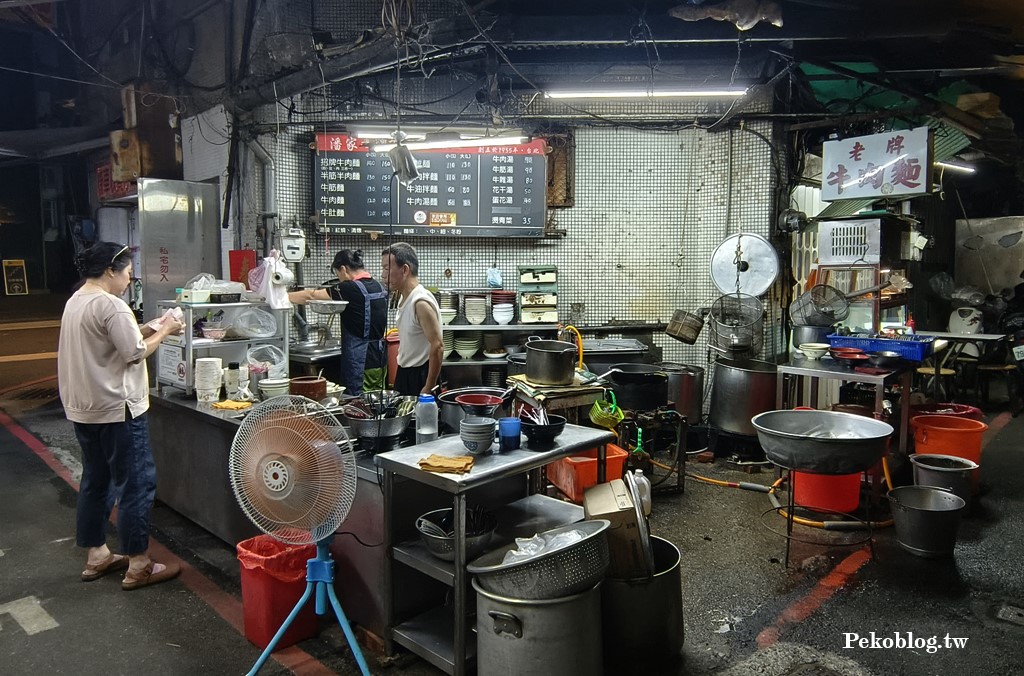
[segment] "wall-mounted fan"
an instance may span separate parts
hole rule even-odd
[[[301,396],[277,396],[257,405],[245,418],[233,441],[229,456],[229,477],[235,496],[244,513],[262,531],[283,542],[291,544],[316,544],[317,556],[307,561],[307,583],[306,590],[248,674],[257,674],[300,610],[315,593],[316,614],[326,615],[328,598],[361,671],[366,676],[370,673],[363,655],[336,595],[333,584],[333,564],[329,546],[334,534],[348,515],[356,493],[356,466],[351,442],[338,419],[318,403]]]

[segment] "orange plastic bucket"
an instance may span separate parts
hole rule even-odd
[[[983,434],[989,427],[985,423],[967,418],[944,415],[922,415],[912,419],[911,424],[914,429],[915,453],[948,455],[968,459],[980,465]]]
[[[793,471],[791,477],[794,502],[798,505],[830,512],[851,513],[859,507],[861,473],[842,475],[826,475]]]

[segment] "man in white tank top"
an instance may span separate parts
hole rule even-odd
[[[393,292],[400,294],[397,319],[397,325],[399,337],[398,372],[395,379],[395,388],[401,395],[415,395],[431,392],[438,382],[443,354],[443,346],[439,307],[432,293],[418,282],[418,259],[415,249],[406,242],[396,242],[382,252],[382,282]]]

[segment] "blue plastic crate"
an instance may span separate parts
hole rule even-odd
[[[867,353],[881,351],[891,351],[899,353],[902,358],[911,361],[922,361],[932,354],[935,338],[931,336],[908,335],[897,338],[880,338],[867,335],[855,335],[845,336],[833,334],[828,336],[830,347],[848,347],[860,349]]]

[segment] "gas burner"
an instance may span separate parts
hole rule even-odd
[[[734,457],[740,461],[759,462],[767,459],[757,437],[737,434],[712,427],[709,427],[709,443],[708,447],[714,454],[715,458],[728,457]]]

